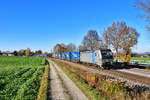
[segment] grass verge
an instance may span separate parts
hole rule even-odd
[[[49,68],[49,67],[47,64],[45,67],[45,71],[44,72],[41,80],[40,87],[37,98],[37,100],[46,100],[47,98],[48,82]]]

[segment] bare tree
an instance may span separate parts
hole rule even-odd
[[[98,34],[95,30],[89,30],[86,36],[84,36],[84,38],[82,42],[83,47],[84,46],[89,50],[95,50],[100,48],[100,41],[101,43],[100,38]]]
[[[76,45],[72,43],[71,43],[66,46],[66,50],[67,52],[71,52],[76,50]]]
[[[116,52],[118,55],[119,51],[119,50],[123,52],[122,60],[127,63],[130,61],[131,54],[131,50],[133,46],[137,44],[138,40],[138,37],[139,35],[135,29],[126,25],[126,23],[122,21],[118,22],[113,22],[112,26],[108,27],[107,30],[104,31],[104,35],[103,35],[105,39],[105,43],[107,43],[107,45],[111,46]]]
[[[105,49],[110,48],[110,43],[109,36],[109,32],[106,32],[108,31],[104,29],[104,31],[102,35],[103,35],[103,44],[104,48],[107,48]]]
[[[66,45],[63,43],[59,44],[61,45],[60,51],[62,52],[60,53],[66,52]]]
[[[25,55],[25,51],[27,51],[22,49],[18,51],[18,55],[20,56],[24,56]]]
[[[77,48],[79,48],[79,51],[86,51],[87,49],[87,47],[81,45]]]
[[[122,39],[121,44],[120,46],[123,51],[123,55],[122,58],[124,62],[128,63],[130,61],[131,55],[131,49],[133,48],[130,48],[137,44],[139,35],[138,33],[134,28],[130,27],[125,27],[122,32],[121,37],[121,41]]]
[[[60,44],[56,44],[54,47],[53,52],[56,53],[60,53],[61,51],[61,45]]]
[[[150,0],[137,0],[136,4],[136,8],[138,8],[142,10],[144,14],[142,16],[145,20],[146,18],[147,23],[146,27],[149,32],[150,32]]]
[[[43,54],[48,55],[48,52],[44,52]]]
[[[54,47],[53,52],[56,53],[62,53],[68,51],[66,49],[66,45],[62,43],[63,44],[56,44]]]
[[[35,54],[42,54],[42,50],[37,50],[36,52],[35,50]]]
[[[104,30],[104,36],[103,34],[105,41],[105,45],[108,47],[112,46],[112,49],[113,47],[116,52],[118,55],[119,49],[121,44],[120,44],[122,40],[121,39],[120,37],[122,33],[123,28],[126,27],[126,23],[121,21],[122,22],[116,22],[118,23],[113,22],[111,27],[110,25],[107,29],[108,30]]]

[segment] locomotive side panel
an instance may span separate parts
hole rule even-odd
[[[95,56],[95,64],[101,67],[102,67],[102,63],[103,65],[102,60],[102,56],[100,50],[97,50],[94,52]]]

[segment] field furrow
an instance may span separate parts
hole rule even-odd
[[[0,93],[0,100],[31,100],[36,99],[39,87],[40,87],[40,83],[41,77],[44,71],[45,60],[44,58],[28,57],[0,57]]]

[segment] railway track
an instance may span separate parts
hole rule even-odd
[[[105,71],[107,72],[114,75],[121,77],[125,79],[131,80],[135,82],[136,83],[140,84],[141,85],[145,85],[149,87],[150,87],[150,78],[142,76],[129,73],[125,72],[123,72],[115,70],[111,70],[109,71]]]
[[[84,70],[91,71],[91,72],[106,76],[110,77],[124,81],[125,81],[130,85],[137,85],[150,88],[150,78],[142,76],[129,73],[125,72],[123,72],[115,70],[107,70],[99,68],[95,67],[97,66],[82,65],[84,64],[75,63],[63,60],[61,60],[57,59],[57,61],[64,63],[66,63],[74,67],[76,67],[80,68]]]
[[[132,68],[134,69],[130,69],[133,71],[138,72],[145,74],[149,74],[148,75],[150,74],[150,70],[144,69]]]

